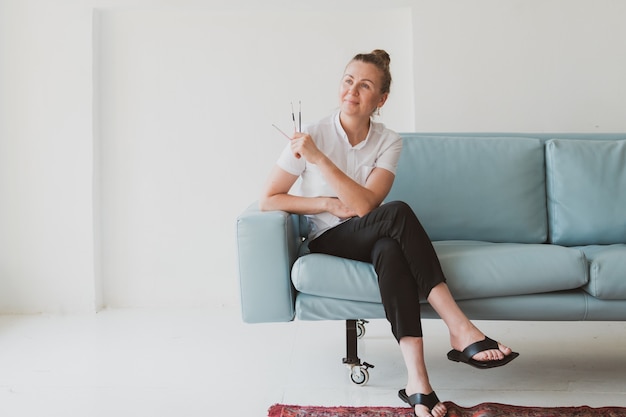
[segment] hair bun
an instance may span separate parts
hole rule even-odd
[[[388,67],[390,64],[390,57],[388,53],[384,50],[380,49],[376,49],[371,52],[371,54],[375,56],[383,63]]]

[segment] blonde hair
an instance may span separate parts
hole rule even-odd
[[[371,52],[363,54],[358,54],[353,57],[352,61],[359,61],[375,65],[382,73],[382,78],[381,93],[389,93],[392,79],[389,67],[390,65],[390,55],[385,51],[380,49],[376,49]]]

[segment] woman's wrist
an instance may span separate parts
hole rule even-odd
[[[320,213],[326,212],[330,212],[332,210],[331,201],[331,197],[320,197],[320,204],[321,202],[319,209],[320,209]]]

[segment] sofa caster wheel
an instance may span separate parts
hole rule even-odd
[[[365,324],[369,323],[368,321],[360,319],[356,321],[356,335],[358,339],[362,339],[364,336],[366,332]]]
[[[365,362],[361,365],[355,365],[350,367],[350,378],[353,383],[363,386],[369,381],[369,373],[368,368],[373,368],[374,366]]]

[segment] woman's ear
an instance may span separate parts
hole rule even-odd
[[[389,93],[385,93],[382,95],[377,107],[380,108],[384,105],[389,95]]]

